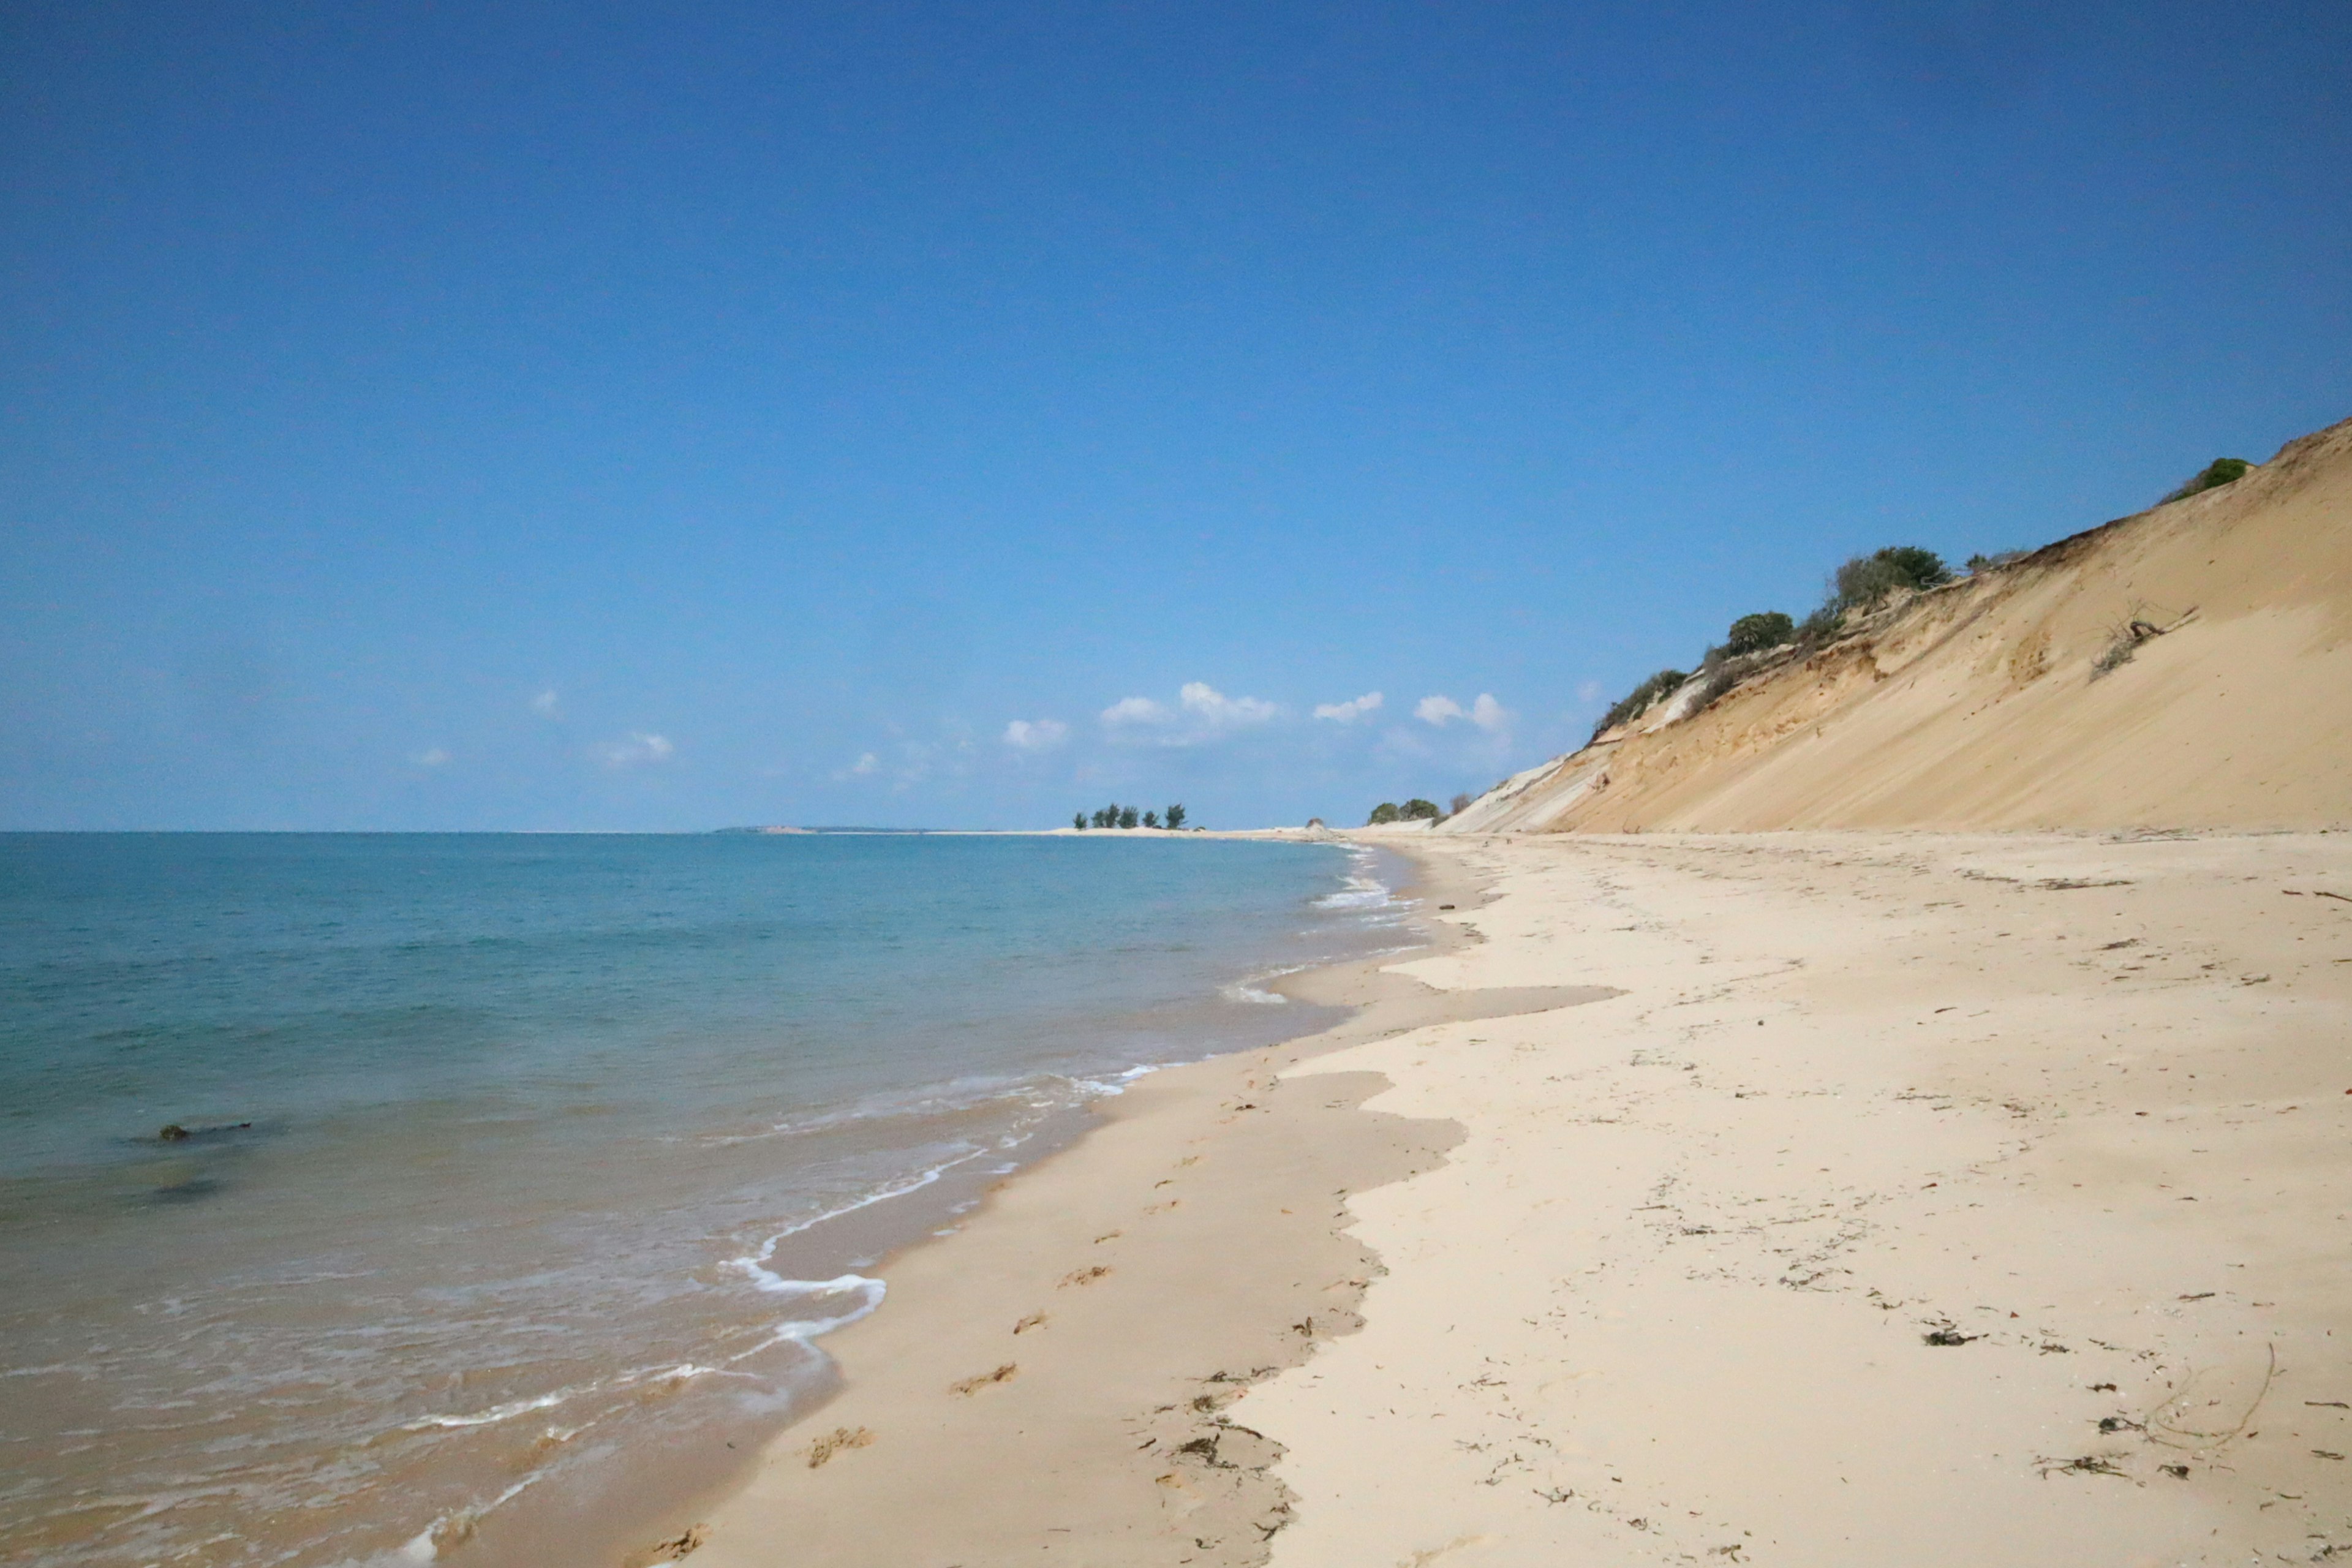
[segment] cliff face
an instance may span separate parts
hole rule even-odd
[[[2352,826],[2352,419],[2293,442],[2236,483],[2097,528],[1880,612],[1843,641],[1761,668],[1695,713],[1665,705],[1589,746],[1500,784],[1439,831],[1728,831],[1822,827],[2237,827]]]

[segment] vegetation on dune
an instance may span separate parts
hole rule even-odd
[[[1703,710],[1730,689],[1738,677],[1726,663],[1793,644],[1802,651],[1821,647],[1834,638],[1849,613],[1872,608],[1897,591],[1920,591],[1950,581],[1954,574],[1937,553],[1919,546],[1891,546],[1848,561],[1833,574],[1827,601],[1800,623],[1779,610],[1742,615],[1731,624],[1724,643],[1706,651],[1701,665],[1706,683],[1694,693],[1688,710]],[[1653,674],[1607,710],[1591,731],[1594,739],[1641,716],[1657,702],[1676,692],[1691,677],[1670,668]]]
[[[1741,616],[1731,624],[1722,650],[1726,655],[1736,656],[1760,651],[1790,643],[1794,639],[1795,625],[1789,615],[1775,611]]]
[[[1394,824],[1402,818],[1400,809],[1394,802],[1382,802],[1376,805],[1370,814],[1367,820],[1367,826],[1381,826]]]
[[[1898,590],[1923,591],[1952,580],[1953,574],[1937,553],[1917,546],[1897,546],[1882,549],[1869,555],[1853,557],[1833,574],[1831,604],[1841,612],[1873,607]]]
[[[1924,592],[1953,581],[1955,573],[1937,552],[1917,545],[1897,545],[1850,558],[1832,573],[1824,602],[1799,623],[1780,612],[1759,612],[1735,619],[1723,644],[1707,649],[1700,667],[1705,680],[1685,705],[1686,712],[1701,711],[1729,689],[1754,664],[1735,671],[1727,662],[1792,643],[1803,654],[1835,641],[1852,616],[1872,611],[1897,594]],[[1634,720],[1685,685],[1691,677],[1670,668],[1652,675],[1609,709],[1593,728],[1592,740]],[[2253,467],[2244,458],[2220,458],[2161,499],[2160,506],[2237,481]],[[2138,642],[2157,631],[2137,620],[2119,632],[2095,663],[2095,674],[2104,674],[2129,660]],[[1970,555],[1965,565],[1970,574],[1994,569],[2023,558],[2029,552],[2012,550]]]
[[[1667,668],[1658,671],[1642,682],[1607,711],[1597,724],[1593,732],[1595,737],[1643,713],[1655,701],[1673,692],[1688,679],[1686,672]]]
[[[1824,604],[1811,613],[1796,628],[1796,639],[1800,646],[1807,648],[1817,647],[1833,637],[1843,618],[1842,614],[1833,605]]]
[[[2244,476],[2252,465],[2243,458],[2221,458],[2216,459],[2197,474],[2166,495],[2158,504],[2162,505],[2231,483]]]
[[[1394,802],[1383,802],[1373,808],[1367,820],[1367,826],[1381,826],[1420,820],[1441,821],[1445,815],[1434,803],[1414,796],[1401,806]]]
[[[1457,816],[1474,803],[1474,796],[1466,793],[1458,793],[1453,796],[1448,808],[1447,816]]]

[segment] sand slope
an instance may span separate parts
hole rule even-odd
[[[1733,831],[1799,827],[2313,826],[2352,823],[2352,420],[2295,441],[2236,483],[2063,540],[2015,563],[1913,599],[1848,639],[1742,684],[1695,717],[1660,724],[1661,715],[1500,785],[1441,831]],[[2170,630],[2138,644],[2130,661],[2097,677],[2093,663],[2134,619]]]

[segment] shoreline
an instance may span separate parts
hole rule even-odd
[[[1440,948],[1302,977],[1366,1005],[1335,1031],[1154,1075],[1073,1147],[1006,1180],[962,1231],[892,1261],[893,1310],[828,1339],[845,1377],[836,1401],[769,1447],[747,1481],[679,1516],[667,1555],[710,1568],[889,1563],[1231,1564],[1773,1563],[1801,1568],[2321,1562],[2352,1554],[2351,1238],[2352,835],[1847,833],[1428,840],[1411,847]]]
[[[953,1230],[902,1248],[872,1269],[891,1289],[885,1308],[823,1341],[839,1369],[835,1394],[772,1439],[745,1468],[667,1512],[620,1560],[633,1567],[692,1553],[696,1564],[906,1560],[1045,1547],[1058,1555],[1135,1549],[1139,1511],[1189,1519],[1193,1562],[1253,1562],[1285,1500],[1249,1431],[1223,1413],[1255,1382],[1359,1324],[1355,1305],[1377,1264],[1345,1232],[1345,1195],[1431,1166],[1451,1140],[1447,1125],[1360,1112],[1361,1102],[1388,1086],[1370,1074],[1298,1092],[1276,1076],[1298,1063],[1433,1019],[1570,1005],[1608,994],[1590,988],[1541,986],[1456,998],[1391,972],[1400,956],[1435,956],[1477,939],[1429,918],[1440,903],[1475,908],[1484,890],[1448,859],[1415,858],[1400,896],[1416,898],[1423,946],[1296,973],[1270,984],[1294,1001],[1354,1010],[1327,1030],[1151,1073],[1097,1109],[1097,1121],[1057,1152],[999,1181]],[[1027,1457],[994,1460],[1057,1478],[1051,1495],[1003,1484],[992,1465],[971,1466],[971,1444],[1010,1442]],[[1171,1487],[1137,1456],[1178,1454],[1189,1443],[1188,1479]],[[1146,1367],[1129,1352],[1139,1336],[1154,1346]]]

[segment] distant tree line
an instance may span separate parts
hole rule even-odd
[[[1074,815],[1073,826],[1078,830],[1133,829],[1139,826],[1181,831],[1186,821],[1186,809],[1181,804],[1171,804],[1163,813],[1151,810],[1139,811],[1137,807],[1114,804],[1090,813],[1080,812]]]
[[[1409,800],[1401,806],[1392,802],[1383,802],[1374,807],[1368,817],[1368,826],[1378,826],[1421,820],[1434,822],[1443,820],[1445,815],[1433,802],[1417,797]]]

